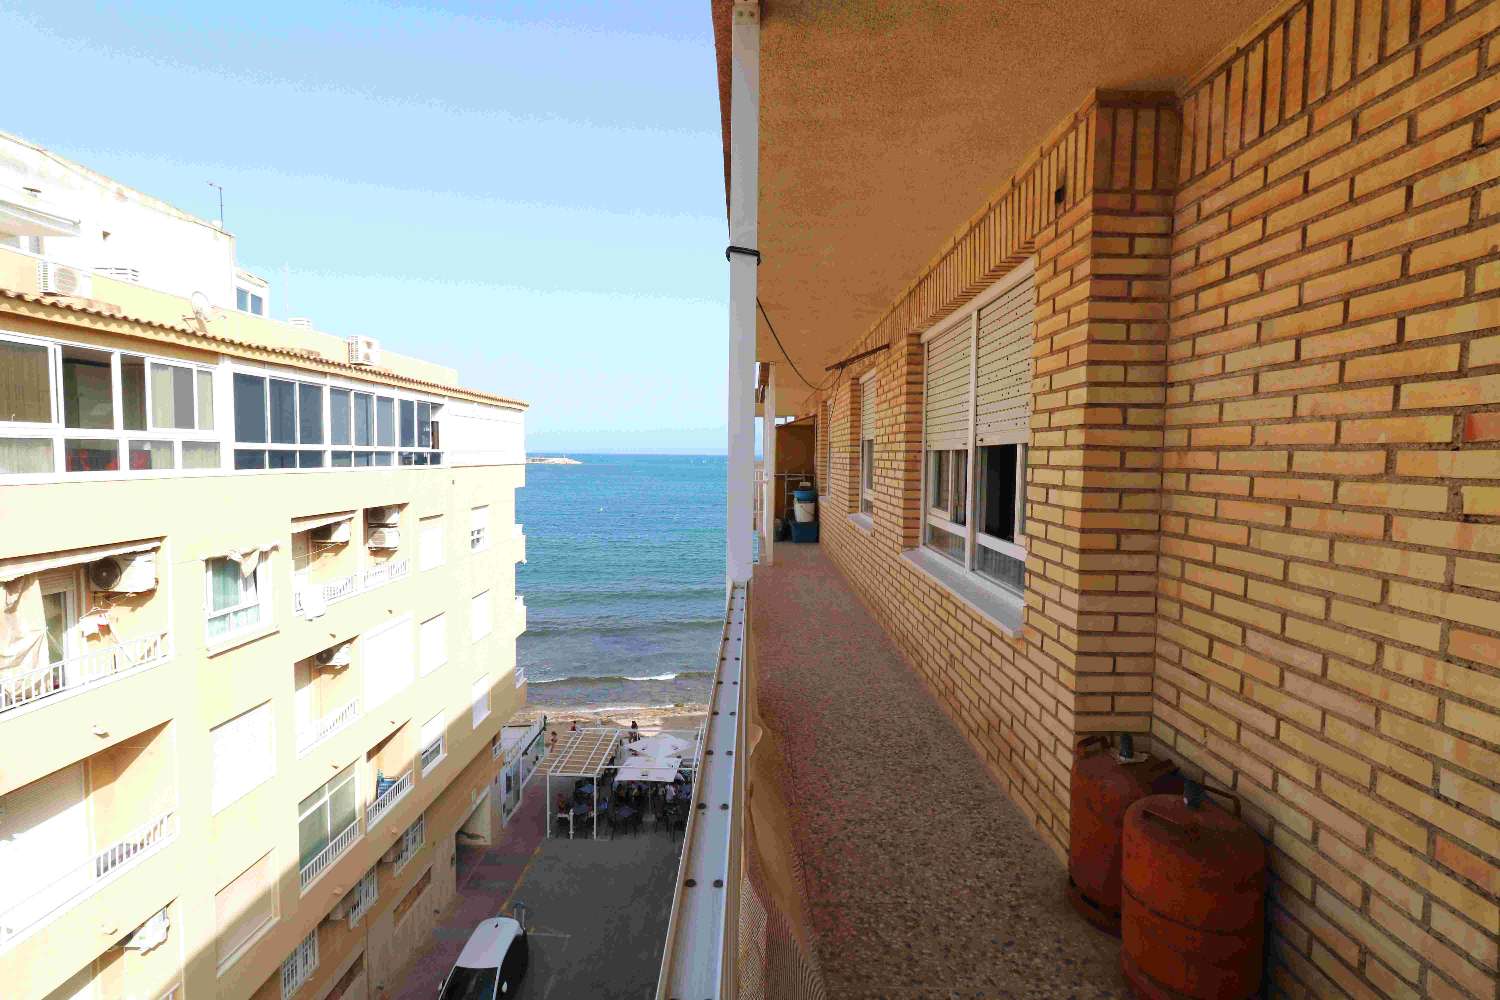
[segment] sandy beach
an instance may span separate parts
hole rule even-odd
[[[613,726],[627,729],[633,720],[642,731],[689,731],[699,729],[706,717],[706,708],[702,706],[686,706],[589,709],[528,706],[519,711],[510,724],[515,725],[529,724],[544,713],[547,717],[548,734],[567,732],[574,721],[581,728],[596,726]]]

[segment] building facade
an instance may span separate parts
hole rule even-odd
[[[715,3],[733,242],[758,252],[737,308],[765,311],[754,337],[768,413],[816,417],[822,544],[1037,832],[1065,858],[1073,748],[1086,733],[1132,731],[1187,772],[1233,793],[1272,851],[1270,996],[1494,997],[1500,960],[1500,450],[1500,4],[1490,0],[1298,0],[1270,5],[1154,5],[1151,14],[1110,12],[1049,26],[982,9],[884,11],[870,19],[769,2]]]
[[[269,287],[236,267],[229,234],[25,144],[5,139],[0,213],[0,715],[0,982],[7,997],[159,1000],[163,997],[374,997],[429,932],[434,915],[452,895],[464,846],[488,842],[500,820],[501,727],[526,699],[514,652],[526,611],[515,591],[515,565],[526,553],[513,499],[524,478],[521,402],[460,387],[454,371],[269,317]]]

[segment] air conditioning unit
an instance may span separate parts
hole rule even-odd
[[[313,321],[307,317],[290,317],[287,321],[288,325],[300,329],[305,329],[310,330],[314,328]]]
[[[396,549],[399,545],[399,531],[394,528],[376,528],[370,532],[367,544],[367,548],[376,550],[389,549]]]
[[[37,281],[39,293],[45,294],[82,297],[91,297],[91,275],[72,267],[41,259],[37,264]]]
[[[325,919],[331,922],[337,922],[345,919],[355,906],[354,893],[351,892],[339,900],[328,913]]]
[[[140,273],[138,268],[115,266],[99,266],[94,269],[96,273],[116,280],[133,284],[140,284]]]
[[[401,855],[403,846],[402,842],[399,838],[381,857],[381,862],[388,864],[393,864],[398,860]]]
[[[351,524],[349,520],[344,520],[313,529],[311,536],[313,542],[319,544],[340,545],[348,543],[352,536]]]
[[[315,655],[316,662],[323,666],[339,668],[350,666],[351,660],[351,643],[345,642],[321,651]]]
[[[400,511],[397,506],[382,506],[366,509],[367,524],[373,527],[398,527]]]
[[[88,576],[92,589],[103,592],[128,593],[142,593],[154,590],[157,586],[156,553],[153,551],[126,555],[105,557],[88,564]]]
[[[352,336],[347,339],[348,351],[348,363],[352,365],[377,365],[380,360],[380,351],[378,343],[374,338],[363,336]]]

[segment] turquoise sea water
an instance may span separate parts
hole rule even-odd
[[[528,702],[539,707],[594,708],[704,704],[716,654],[724,602],[725,458],[721,456],[644,456],[571,454],[582,466],[528,465],[525,488],[517,493],[517,518],[525,527],[528,563],[517,567],[517,590],[528,603],[528,630],[519,638],[517,655],[529,678]]]

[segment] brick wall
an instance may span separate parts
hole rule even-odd
[[[1500,187],[1500,112],[1487,111],[1500,97],[1500,3],[1316,2],[1297,4],[1214,70],[1186,98],[1174,228],[1154,731],[1162,745],[1241,795],[1247,816],[1274,845],[1277,982],[1289,995],[1495,996],[1500,776],[1500,522],[1500,454],[1493,442],[1500,381],[1500,326]]]
[[[1081,731],[1149,729],[1155,749],[1242,796],[1246,817],[1273,845],[1273,995],[1494,997],[1500,924],[1500,172],[1500,0],[1306,0],[1286,5],[1177,96],[1098,94],[1068,119],[850,352],[889,346],[847,373],[832,394],[835,463],[823,544],[1010,794],[1059,852],[1066,843],[1070,747]],[[1032,253],[1038,259],[1033,444],[1027,491],[1030,543],[1025,629],[1008,637],[899,556],[919,541],[921,334]],[[878,382],[875,530],[867,533],[841,515],[857,508],[859,375],[874,368]]]

